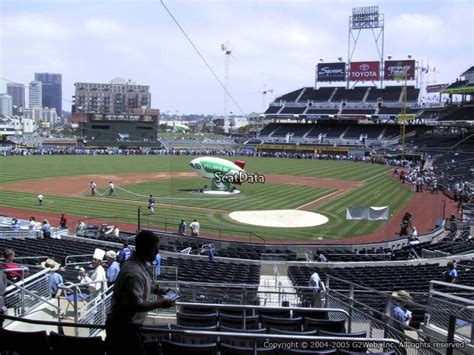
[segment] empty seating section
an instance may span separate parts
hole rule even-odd
[[[301,106],[303,107],[285,107],[281,110],[280,114],[301,114],[306,110],[306,106]]]
[[[429,285],[431,280],[445,281],[444,272],[446,267],[435,264],[428,264],[426,265],[409,265],[362,267],[328,268],[322,268],[318,269],[318,273],[324,282],[327,274],[368,287],[377,289],[381,291],[391,291],[403,289],[415,294],[415,301],[425,304],[426,300],[422,294],[429,292]],[[288,270],[288,275],[290,279],[295,286],[308,286],[310,275],[309,267],[290,266]],[[384,311],[385,303],[384,299],[378,298],[377,295],[360,293],[356,295],[356,299],[382,312]],[[474,286],[474,274],[466,265],[458,265],[458,269],[460,274],[458,283],[471,286]],[[302,304],[307,305],[311,304],[311,291],[299,290],[298,292]],[[331,280],[330,287],[334,289],[343,289],[348,287],[345,284]]]
[[[308,108],[308,109],[305,114],[308,115],[333,115],[338,113],[339,111],[339,109],[333,109],[325,108],[327,109],[321,108],[322,109],[312,108]]]
[[[439,120],[444,121],[474,121],[474,105],[473,107],[469,107],[459,108],[451,112],[446,115],[442,116]]]
[[[335,89],[334,87],[325,87],[317,89],[311,88],[307,88],[298,101],[299,102],[311,101],[320,102],[327,102],[331,96]]]
[[[356,102],[358,101],[362,101],[364,97],[366,94],[368,88],[366,87],[357,87],[353,89],[347,89],[343,87],[338,87],[337,90],[332,99],[331,102],[338,102],[343,100]]]
[[[340,113],[342,114],[361,115],[371,115],[375,113],[375,109],[345,109]]]
[[[416,88],[413,86],[407,86],[407,101],[417,101],[419,96],[420,90]],[[402,99],[403,101],[403,98]]]
[[[265,114],[277,114],[281,108],[283,106],[269,106],[269,107],[265,112]]]
[[[313,127],[309,125],[297,124],[283,124],[278,127],[278,129],[273,133],[272,137],[285,137],[288,133],[293,134],[294,137],[302,137]]]
[[[278,129],[279,124],[275,123],[269,123],[268,125],[263,128],[260,132],[260,136],[267,136],[273,132],[277,127]]]
[[[287,94],[281,96],[275,99],[275,102],[284,101],[291,102],[295,102],[298,97],[305,88],[301,88],[301,89],[296,90]]]
[[[401,114],[402,110],[402,108],[400,107],[388,107],[382,106],[379,110],[378,114],[381,115],[396,115]]]
[[[206,259],[202,260],[169,257],[169,258],[162,260],[162,266],[170,266],[178,268],[178,277],[179,281],[201,282],[224,283],[255,284],[258,285],[260,277],[260,265],[251,265],[239,263],[210,262]]]
[[[346,139],[350,138],[351,139],[359,139],[362,134],[367,135],[368,140],[369,139],[375,139],[381,134],[384,127],[384,126],[361,125],[352,125],[354,126],[349,126],[349,128],[344,135],[345,140]]]
[[[378,101],[376,100],[381,99],[384,101],[399,101],[400,99],[402,88],[401,86],[389,86],[383,89],[379,89],[371,88],[371,89],[367,97],[366,101]]]

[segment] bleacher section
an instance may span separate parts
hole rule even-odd
[[[306,115],[312,115],[310,114],[317,115],[333,115],[338,113],[339,111],[339,109],[322,109],[310,108],[306,111]]]
[[[269,107],[265,112],[265,114],[277,114],[278,112],[281,108],[281,106],[269,106]]]
[[[400,99],[402,88],[401,86],[388,86],[384,89],[380,89],[372,88],[369,93],[366,100],[368,102],[375,102],[379,99],[382,99],[384,101],[399,101]]]
[[[344,109],[341,114],[345,114],[360,115],[370,115],[375,114],[375,109]]]
[[[378,114],[381,115],[397,115],[402,113],[402,108],[400,107],[388,107],[382,106],[379,110]]]
[[[338,102],[344,100],[350,102],[355,102],[362,101],[366,94],[368,87],[357,87],[353,89],[347,89],[343,87],[338,87],[337,90],[332,99],[331,102]]]
[[[296,100],[300,94],[305,88],[300,88],[302,89],[299,89],[281,96],[275,99],[275,102],[284,101],[288,102],[292,102],[296,101]]]
[[[343,138],[346,139],[359,139],[362,134],[366,134],[368,139],[375,139],[380,136],[383,130],[384,126],[361,125],[351,125],[353,126],[349,126],[349,128],[346,133],[345,133]]]
[[[291,133],[295,135],[292,137],[301,137],[313,127],[309,125],[297,124],[281,124],[273,134],[272,137],[284,137],[289,133]]]
[[[442,116],[437,120],[442,121],[474,121],[474,106],[470,107],[464,107],[458,108],[445,115]]]
[[[298,102],[303,103],[307,101],[322,102],[327,102],[331,96],[335,89],[334,87],[324,87],[317,89],[307,87],[302,95],[298,101]]]
[[[302,114],[306,109],[306,107],[285,107],[281,110],[280,114]]]

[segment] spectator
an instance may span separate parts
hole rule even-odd
[[[111,228],[102,235],[106,236],[104,235],[110,236],[115,238],[119,238],[120,234],[119,235],[120,231],[119,228],[116,226],[114,226]]]
[[[102,261],[105,254],[105,251],[101,249],[95,249],[92,261],[92,268],[94,269],[92,275],[88,276],[83,268],[80,272],[80,279],[81,283],[89,283],[87,286],[89,290],[90,300],[92,300],[98,296],[101,292],[103,288],[103,282],[107,281],[106,274],[104,269],[102,265]],[[94,283],[90,283],[90,282],[98,281]]]
[[[185,233],[187,226],[186,221],[185,223],[184,219],[181,219],[181,221],[178,227],[178,234],[181,235],[185,235]]]
[[[412,318],[412,312],[408,310],[408,303],[414,301],[412,297],[407,291],[401,290],[392,293],[391,297],[390,314],[391,319],[389,320],[388,324],[399,331],[403,332],[406,326],[409,326]]]
[[[76,228],[76,235],[78,235],[83,236],[85,229],[86,231],[87,226],[84,221],[80,221]]]
[[[60,228],[66,229],[67,227],[67,218],[64,213],[62,213],[60,218],[59,227]]]
[[[113,284],[115,281],[120,270],[120,266],[118,262],[116,260],[117,256],[116,252],[110,250],[106,252],[107,265],[107,269],[106,273],[107,281],[109,286]]]
[[[210,262],[214,262],[215,260],[214,261],[215,253],[215,248],[214,244],[210,243],[212,244],[209,244],[209,260]]]
[[[60,269],[60,264],[55,261],[54,259],[48,258],[47,260],[41,263],[42,268],[47,268],[51,269],[51,273],[49,276],[51,293],[51,297],[55,298],[59,298],[62,290],[59,287],[64,285],[63,277],[56,271]]]
[[[7,313],[7,310],[5,302],[4,296],[7,286],[7,277],[5,273],[1,270],[0,271],[0,329],[2,329],[4,320],[2,316]]]
[[[199,236],[200,227],[200,223],[195,219],[194,218],[192,223],[190,223],[189,227],[191,230],[191,235],[194,236]]]
[[[312,301],[312,307],[316,308],[320,308],[322,307],[321,296],[321,291],[325,292],[325,286],[318,274],[315,268],[310,268],[310,272],[311,274],[309,282],[309,287],[313,288]]]
[[[44,219],[42,222],[42,226],[41,229],[44,238],[51,238],[51,226],[48,221],[49,220]]]
[[[36,224],[35,217],[31,216],[30,219],[28,226],[29,232],[30,233],[28,233],[30,237],[36,237],[36,232],[37,232],[36,228]]]
[[[328,261],[326,257],[323,255],[321,251],[317,250],[315,254],[314,259],[316,261],[322,262],[326,262]]]
[[[450,224],[450,232],[455,233],[456,233],[458,228],[457,223],[456,215],[452,214],[449,220]]]
[[[18,221],[15,217],[13,217],[11,223],[11,228],[16,232],[18,232],[20,229],[20,225]]]
[[[150,264],[155,266],[155,276],[158,277],[161,273],[161,256],[158,250],[155,260]]]
[[[132,249],[129,247],[129,243],[126,239],[123,243],[123,248],[120,250],[118,258],[118,261],[121,267],[123,264],[126,260],[128,260],[132,253]]]
[[[4,269],[7,279],[13,282],[17,282],[28,277],[28,270],[19,270],[23,268],[18,264],[13,262],[15,255],[15,250],[8,248],[4,249],[4,259],[3,263],[0,263],[0,269]]]
[[[111,302],[111,306],[106,323],[106,346],[108,355],[123,354],[144,354],[144,348],[142,340],[141,327],[146,319],[148,311],[158,308],[169,308],[175,302],[161,298],[155,301],[151,301],[151,295],[160,293],[159,287],[153,281],[147,269],[147,264],[154,261],[159,249],[159,237],[150,231],[140,231],[135,239],[136,250],[127,263],[122,267],[115,283]]]
[[[458,279],[459,275],[459,273],[455,266],[454,261],[453,263],[452,261],[447,263],[447,269],[443,274],[447,283],[456,283]]]

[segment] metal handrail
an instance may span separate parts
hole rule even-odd
[[[65,257],[65,267],[72,264],[74,263],[70,263],[67,261],[71,258],[76,257],[91,257],[92,259],[93,254],[82,254],[78,255],[69,255]]]

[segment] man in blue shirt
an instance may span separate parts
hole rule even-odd
[[[413,300],[412,296],[406,291],[402,290],[401,291],[393,292],[392,297],[390,308],[390,317],[393,318],[389,320],[388,324],[394,328],[398,330],[404,332],[405,326],[409,326],[412,318],[412,312],[407,309],[407,304]]]
[[[448,262],[447,265],[447,269],[444,273],[446,282],[451,283],[456,283],[459,275],[458,271],[455,267],[454,262]]]
[[[132,254],[132,250],[129,246],[128,240],[125,240],[123,243],[123,247],[120,251],[118,257],[118,261],[120,265],[124,265],[123,264],[131,255]]]
[[[51,225],[49,223],[45,218],[42,222],[42,225],[41,229],[43,233],[43,237],[46,238],[51,238]]]
[[[109,286],[114,283],[120,270],[120,266],[118,262],[116,260],[117,256],[116,252],[110,250],[106,253],[107,263],[107,268],[106,273],[107,281]]]
[[[15,231],[19,231],[20,229],[20,225],[17,219],[15,217],[13,218],[12,219],[11,224],[11,228]]]
[[[50,283],[51,295],[53,298],[59,298],[60,295],[62,290],[58,287],[64,285],[63,277],[56,271],[60,269],[60,264],[55,261],[55,260],[48,258],[46,261],[41,263],[42,267],[51,269],[51,273],[49,279],[50,279]]]

